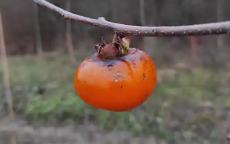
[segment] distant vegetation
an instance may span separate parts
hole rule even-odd
[[[220,72],[212,71],[208,68],[197,67],[193,69],[183,64],[176,64],[166,68],[160,67],[158,71],[158,78],[159,84],[154,94],[146,103],[130,112],[120,113],[114,113],[95,109],[82,102],[76,95],[73,89],[73,74],[75,66],[70,65],[68,55],[50,54],[45,56],[43,60],[38,60],[34,57],[30,56],[20,57],[13,57],[9,59],[11,73],[12,89],[15,105],[15,110],[30,122],[35,123],[45,123],[47,122],[55,124],[70,123],[80,124],[93,123],[106,130],[126,130],[130,131],[134,134],[140,135],[145,134],[154,134],[169,141],[175,141],[178,137],[187,141],[206,136],[214,141],[218,141],[222,136],[219,132],[220,121],[224,121],[221,115],[229,118],[229,115],[222,115],[226,108],[230,106],[229,90],[230,76],[227,72],[221,71]],[[84,56],[89,54],[81,50],[81,54],[77,54],[78,60],[82,60]]]

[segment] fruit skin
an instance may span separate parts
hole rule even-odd
[[[96,108],[113,111],[127,111],[132,109],[143,103],[151,94],[154,89],[155,89],[157,81],[156,78],[156,69],[155,65],[150,57],[144,52],[135,48],[130,48],[128,54],[124,56],[113,59],[100,59],[96,53],[90,57],[85,59],[79,66],[74,76],[74,87],[80,98],[87,103],[92,106]]]

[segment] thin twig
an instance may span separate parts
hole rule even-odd
[[[70,59],[73,65],[74,64],[76,63],[76,60],[74,54],[74,48],[72,38],[72,33],[71,29],[72,30],[71,22],[72,21],[68,20],[66,22],[66,33],[65,31],[66,35],[66,39],[65,44],[66,42],[67,51],[69,55]],[[66,10],[70,11],[71,9],[71,2],[70,0],[66,0]]]
[[[105,20],[105,18],[101,17],[97,19],[90,18],[78,15],[65,10],[50,3],[45,0],[34,0],[34,2],[38,4],[56,12],[62,15],[63,17],[67,19],[71,19],[77,21],[87,24],[92,25],[103,28],[112,30],[118,33],[127,35],[132,36],[178,36],[199,35],[204,35],[225,34],[229,34],[230,32],[230,21],[202,24],[191,25],[181,26],[159,26],[155,27],[143,26],[125,25],[125,24],[116,23]]]

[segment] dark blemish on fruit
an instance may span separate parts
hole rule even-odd
[[[123,85],[121,85],[120,87],[122,90],[123,86]]]
[[[144,72],[142,75],[142,80],[145,80],[146,78],[146,74]]]
[[[109,71],[112,70],[113,64],[108,64],[107,66]]]
[[[95,62],[95,63],[101,66],[107,67],[111,67],[110,68],[114,66],[120,62],[118,61],[109,59],[109,60],[104,59],[106,60],[104,60],[100,59],[96,61]]]
[[[108,64],[107,67],[113,67],[113,64]]]

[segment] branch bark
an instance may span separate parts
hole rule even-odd
[[[77,21],[87,24],[103,28],[112,30],[119,34],[125,35],[128,36],[159,36],[157,37],[164,36],[178,36],[199,35],[204,35],[225,34],[230,34],[230,21],[202,24],[191,25],[181,26],[159,26],[155,27],[143,26],[125,25],[125,24],[116,23],[105,20],[105,18],[101,17],[97,19],[90,18],[75,14],[65,10],[50,3],[45,0],[34,0],[34,2],[60,14],[65,18],[67,19],[71,19]]]

